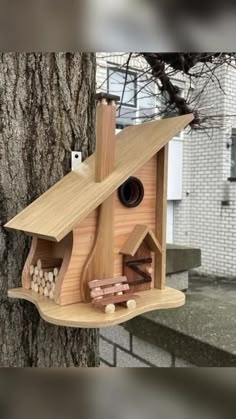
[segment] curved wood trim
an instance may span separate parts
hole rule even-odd
[[[89,291],[87,285],[89,281],[94,279],[93,276],[93,271],[92,269],[94,257],[95,256],[99,238],[99,230],[101,214],[101,207],[99,207],[97,211],[96,232],[92,249],[85,263],[82,273],[80,281],[80,290],[81,300],[83,303],[87,301],[89,301]]]
[[[115,313],[111,314],[104,313],[99,309],[95,308],[90,304],[78,303],[65,306],[60,306],[54,303],[53,301],[34,292],[23,288],[19,288],[17,289],[8,290],[8,296],[12,298],[24,299],[34,304],[37,308],[41,317],[46,321],[53,324],[61,326],[81,328],[95,328],[106,327],[119,324],[146,312],[159,309],[168,309],[182,306],[185,302],[185,296],[182,292],[175,289],[167,288],[161,290],[157,289],[153,289],[137,293],[141,297],[136,300],[137,304],[136,309],[127,309],[117,304]]]
[[[22,286],[27,289],[30,289],[31,287],[30,269],[30,265],[31,265],[34,259],[37,249],[38,242],[38,238],[37,237],[33,237],[32,240],[30,250],[23,269],[22,274]]]
[[[60,298],[62,286],[67,272],[69,268],[70,263],[73,249],[73,230],[72,232],[68,234],[64,240],[63,239],[65,250],[63,260],[59,273],[56,283],[54,294],[54,299],[55,303],[60,304]]]

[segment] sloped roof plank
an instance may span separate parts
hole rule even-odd
[[[139,169],[177,134],[193,120],[193,114],[166,119],[129,127],[119,133],[116,137],[115,165],[114,170],[106,179],[99,183],[95,183],[95,170],[94,168],[95,158],[94,154],[87,159],[80,166],[76,171],[71,172],[67,175],[10,221],[6,224],[5,228],[23,231],[28,234],[50,240],[57,241],[61,240],[77,225],[94,210],[120,186],[125,180]]]

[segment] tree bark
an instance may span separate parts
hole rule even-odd
[[[2,227],[5,223],[70,171],[70,150],[81,150],[85,158],[93,151],[95,140],[94,122],[95,116],[95,55],[88,53],[48,53],[44,54],[24,53],[1,53],[0,58],[0,367],[9,366],[25,367],[74,366],[99,366],[98,347],[98,334],[96,330],[64,328],[51,325],[43,321],[38,314],[37,310],[31,303],[8,299],[7,294],[8,288],[20,286],[22,269],[29,249],[30,239],[23,234],[14,232],[8,232]]]

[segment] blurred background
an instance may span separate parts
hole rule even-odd
[[[231,0],[207,0],[203,2],[194,0],[190,1],[186,0],[121,0],[117,2],[110,0],[43,0],[39,3],[28,0],[16,1],[0,0],[0,37],[1,49],[7,50],[42,51],[62,50],[99,51],[129,51],[134,50],[157,51],[214,51],[227,51],[234,50],[235,24],[235,2]]]

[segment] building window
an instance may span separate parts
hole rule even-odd
[[[236,129],[232,129],[232,135],[231,140],[232,138],[231,153],[231,178],[235,178],[236,180]]]
[[[108,71],[107,84],[107,91],[111,94],[120,96],[122,102],[122,106],[136,108],[137,106],[137,74],[134,72],[122,70],[113,67],[109,67],[107,71]]]

